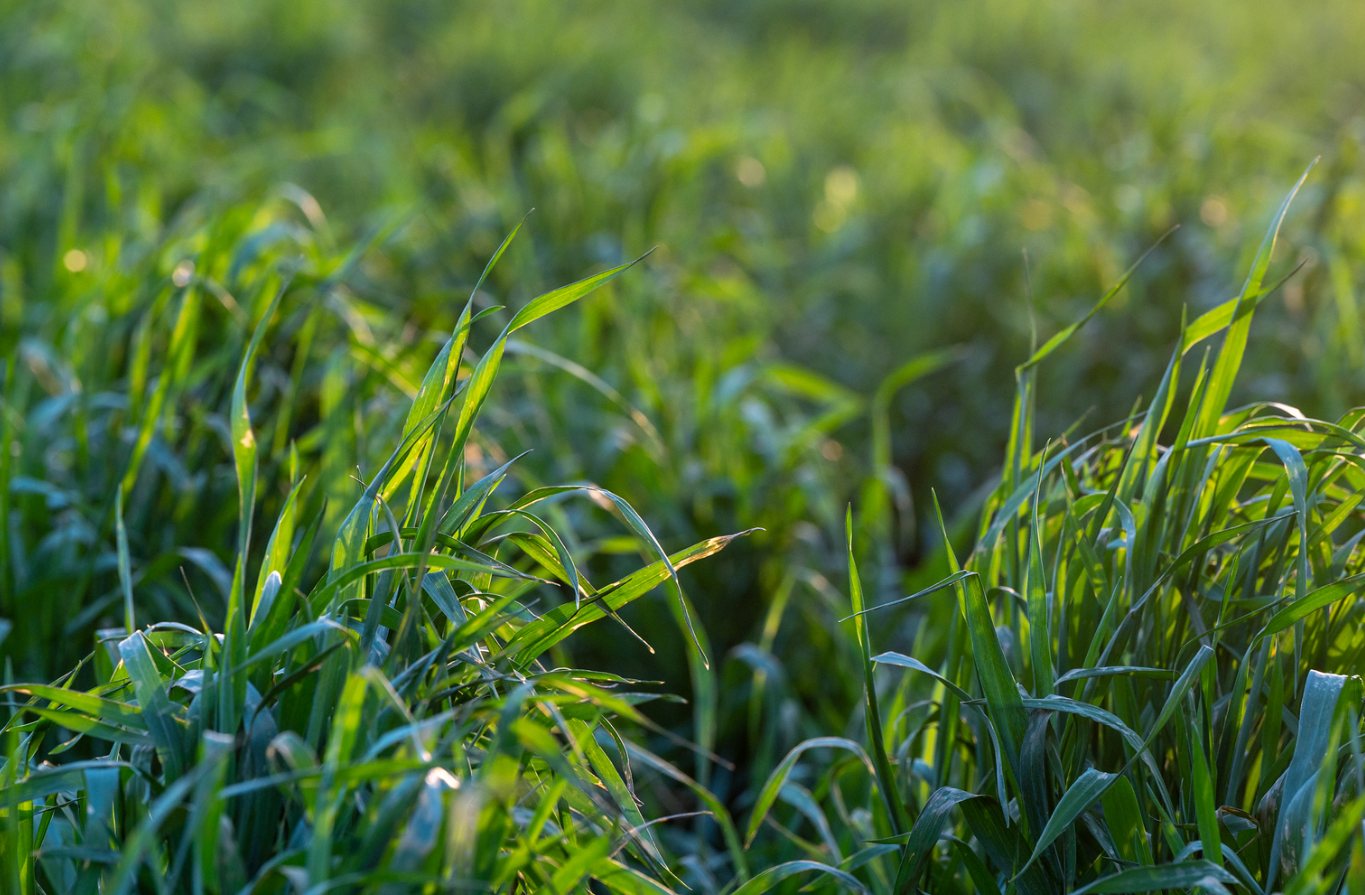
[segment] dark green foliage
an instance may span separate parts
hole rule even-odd
[[[245,550],[237,554],[222,631],[168,622],[101,632],[96,650],[53,684],[11,684],[0,790],[0,873],[11,892],[265,892],[349,890],[411,891],[430,886],[525,887],[563,892],[590,878],[614,892],[641,895],[674,878],[636,801],[628,755],[683,777],[663,761],[626,744],[612,724],[651,725],[634,706],[646,697],[617,675],[570,670],[547,660],[561,640],[587,623],[609,617],[670,579],[682,602],[676,570],[722,549],[734,536],[710,539],[669,557],[625,501],[594,486],[540,487],[509,501],[493,494],[507,467],[474,484],[469,440],[511,332],[593,291],[625,266],[545,294],[524,306],[472,367],[460,363],[470,333],[472,300],[421,384],[392,452],[338,528],[323,527],[332,547],[318,542],[319,525],[301,518],[296,485],[285,501],[253,577]],[[553,520],[569,498],[601,497],[655,561],[610,585],[592,585]],[[287,277],[265,309],[244,354],[233,394],[230,432],[241,504],[240,543],[250,544],[260,442],[245,400],[254,360],[290,287]],[[133,594],[120,490],[115,500],[122,593]],[[311,587],[300,577],[315,549],[330,558]],[[712,815],[731,829],[723,807],[711,800]],[[135,603],[129,595],[127,622],[135,625]]]
[[[236,3],[210,10],[181,3],[0,0],[0,636],[7,740],[4,861],[3,891],[113,882],[123,860],[133,889],[238,890],[276,855],[261,891],[313,878],[382,892],[443,884],[462,860],[483,883],[596,891],[836,891],[1103,891],[1266,886],[1331,891],[1358,845],[1358,683],[1357,607],[1358,456],[1365,367],[1358,289],[1365,192],[1357,163],[1360,4],[1173,4],[773,2]],[[472,840],[451,844],[453,790],[429,789],[421,737],[366,752],[386,731],[433,719],[445,769],[467,791],[497,778]],[[1323,153],[1273,258],[1254,230],[1304,159]],[[407,828],[439,837],[422,862],[402,845]],[[386,769],[380,781],[345,777],[355,755]],[[331,729],[343,714],[357,726],[333,761]],[[299,777],[237,796],[228,787],[282,773]],[[459,630],[467,662],[430,655]],[[25,809],[27,773],[55,787]],[[537,212],[514,245],[498,242],[532,205]],[[1241,294],[1227,280],[1238,259],[1254,271]],[[575,308],[514,333],[532,317],[578,298]],[[630,257],[658,245],[629,275],[605,283]],[[198,664],[213,686],[177,685]],[[1365,854],[1348,881],[1365,892]]]
[[[1317,152],[1327,157],[1287,252],[1312,259],[1292,292],[1261,309],[1268,322],[1249,346],[1249,393],[1338,416],[1365,395],[1358,289],[1363,201],[1353,107],[1360,5],[1336,0],[1302,11],[1259,0],[1220,16],[1220,4],[927,3],[856,0],[834,12],[817,3],[480,3],[244,0],[210,14],[184,3],[28,1],[0,5],[0,357],[15,364],[4,437],[21,442],[0,497],[21,518],[0,562],[0,617],[20,603],[44,607],[4,647],[22,673],[60,674],[93,629],[122,615],[91,607],[114,590],[111,476],[122,475],[143,432],[140,494],[125,494],[132,554],[142,559],[159,615],[193,618],[170,552],[201,547],[228,564],[236,534],[219,419],[270,260],[305,254],[296,289],[322,286],[312,319],[286,316],[258,376],[260,419],[271,428],[259,492],[272,519],[292,439],[300,446],[299,470],[333,490],[333,513],[351,504],[348,475],[377,470],[412,389],[498,240],[532,206],[537,225],[486,286],[487,300],[515,308],[536,292],[662,244],[629,282],[538,330],[533,348],[511,345],[506,390],[488,431],[539,481],[591,480],[631,498],[671,545],[758,525],[765,529],[698,588],[719,652],[759,639],[767,607],[790,569],[839,575],[844,506],[857,495],[868,592],[880,600],[901,593],[900,568],[938,557],[928,489],[968,510],[1010,435],[1008,379],[1036,327],[1040,343],[1082,314],[1125,267],[1174,223],[1184,224],[1039,378],[1039,432],[1059,432],[1090,408],[1112,420],[1156,387],[1185,302],[1195,315],[1229,296],[1229,272],[1283,183]],[[186,259],[203,279],[158,415],[150,410],[180,310],[166,279]],[[661,653],[630,650],[631,666],[688,687],[684,653],[665,644],[673,619],[631,618]],[[836,715],[849,710],[859,690],[801,680],[802,697]],[[953,367],[897,390],[907,360],[952,346]],[[742,706],[717,735],[735,755],[747,749]],[[147,520],[150,491],[180,512],[175,529]],[[1020,247],[1028,248],[1036,318],[1030,321]],[[583,639],[594,660],[614,647]]]
[[[1129,892],[1170,889],[1324,892],[1357,887],[1363,854],[1362,672],[1365,668],[1359,504],[1365,489],[1365,411],[1352,411],[1335,423],[1311,420],[1280,404],[1227,405],[1291,192],[1277,214],[1239,297],[1188,326],[1152,404],[1125,424],[1032,451],[1022,438],[1006,461],[1006,480],[986,502],[975,546],[960,571],[948,546],[949,579],[913,598],[923,625],[912,656],[889,650],[871,657],[883,670],[867,692],[872,754],[896,757],[891,769],[868,764],[866,775],[892,791],[915,819],[910,831],[859,785],[862,822],[832,763],[814,765],[824,798],[779,817],[788,825],[819,814],[830,848],[869,858],[859,878],[873,892]],[[799,745],[762,788],[749,824],[751,838],[813,748],[836,745],[829,739]],[[878,615],[905,610],[863,606],[855,569],[851,582],[858,641],[865,645]],[[1031,426],[1025,363],[1016,417],[1025,431]],[[1224,337],[1211,358],[1198,343],[1218,333]],[[1176,391],[1192,378],[1182,414]],[[1180,375],[1190,358],[1200,359],[1194,377]]]

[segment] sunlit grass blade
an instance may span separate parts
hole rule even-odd
[[[1240,295],[1210,379],[1209,389],[1200,408],[1196,437],[1211,433],[1218,419],[1223,413],[1243,358],[1255,303],[1253,295],[1260,287],[1269,266],[1279,231],[1292,201],[1312,170],[1315,160],[1305,170],[1283,201],[1275,214],[1252,264],[1252,268]]]
[[[869,773],[875,774],[875,767],[862,746],[848,739],[839,737],[821,737],[804,741],[792,749],[772,773],[758,792],[746,831],[746,843],[751,844],[768,812],[777,799],[778,794],[800,757],[808,750],[818,748],[834,748],[846,750],[859,758],[867,767]]]
[[[1108,895],[1112,893],[1140,892],[1167,889],[1187,889],[1198,885],[1205,880],[1226,884],[1237,884],[1234,876],[1211,862],[1199,860],[1149,867],[1130,868],[1104,877],[1076,890],[1074,895]]]

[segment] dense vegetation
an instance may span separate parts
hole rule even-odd
[[[0,3],[0,653],[6,658],[2,861],[6,891],[380,891],[451,887],[733,892],[806,885],[876,891],[1068,891],[1118,872],[1092,891],[1332,889],[1360,850],[1359,682],[1358,589],[1360,402],[1365,376],[1356,288],[1365,229],[1352,4],[1327,4],[1291,19],[1269,2],[1217,10],[996,2],[944,6],[861,1],[832,12],[817,4],[278,4]],[[1255,237],[1288,183],[1321,153],[1279,241]]]

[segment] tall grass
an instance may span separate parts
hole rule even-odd
[[[1070,334],[1049,342],[1020,367],[1015,439],[1000,487],[987,502],[974,548],[959,561],[945,532],[948,577],[909,597],[925,620],[911,651],[884,651],[877,621],[896,604],[867,605],[849,540],[851,619],[862,654],[866,737],[809,739],[792,750],[757,792],[747,835],[794,841],[815,860],[781,866],[830,874],[849,888],[879,892],[1131,892],[1157,890],[1326,892],[1356,890],[1363,858],[1362,669],[1365,665],[1360,550],[1365,412],[1354,410],[1335,423],[1313,420],[1280,403],[1227,406],[1256,307],[1273,286],[1265,277],[1291,194],[1278,211],[1239,296],[1188,323],[1148,409],[1112,427],[1030,450],[1029,382],[1038,363]],[[1196,370],[1187,398],[1178,398],[1183,370]],[[1212,354],[1199,345],[1219,333],[1223,344]]]
[[[1104,6],[991,0],[953,5],[857,0],[837,12],[806,2],[556,4],[535,0],[499,4],[242,2],[211,14],[178,2],[0,3],[0,359],[5,360],[0,553],[0,615],[17,625],[0,649],[22,679],[51,679],[83,654],[95,630],[121,622],[112,483],[138,467],[123,512],[138,596],[161,618],[194,621],[182,564],[208,618],[220,626],[236,543],[236,488],[226,427],[233,371],[284,259],[305,257],[257,364],[261,518],[275,518],[298,468],[305,516],[327,499],[335,526],[398,438],[409,402],[469,290],[509,226],[533,205],[535,221],[486,281],[476,304],[518,306],[549,286],[622,262],[626,246],[661,246],[634,274],[510,344],[498,400],[484,416],[483,462],[533,449],[514,469],[522,484],[587,479],[630,497],[666,544],[678,546],[752,526],[764,529],[691,574],[717,657],[716,749],[744,767],[847,715],[859,682],[801,662],[807,643],[837,650],[830,582],[842,574],[843,507],[855,498],[867,591],[880,601],[920,588],[943,566],[929,488],[942,497],[960,549],[1010,436],[1010,374],[1035,328],[1044,339],[1084,313],[1094,295],[1174,222],[1182,222],[1108,307],[1049,361],[1036,382],[1038,432],[1058,432],[1092,406],[1091,420],[1115,418],[1158,385],[1184,302],[1194,316],[1218,303],[1264,208],[1307,155],[1327,156],[1280,251],[1308,262],[1300,280],[1261,307],[1241,391],[1338,416],[1365,394],[1359,298],[1364,201],[1352,104],[1360,5],[1336,0],[1303,11],[1268,2]],[[633,609],[624,616],[657,651],[588,633],[572,642],[573,664],[617,663],[691,697],[693,672],[669,614]],[[594,508],[565,510],[597,554],[592,573],[609,581],[626,574],[633,550]],[[952,365],[907,385],[897,371],[914,356],[952,347]],[[769,655],[784,665],[755,699],[741,690]],[[659,716],[681,730],[691,710],[667,704]],[[757,724],[763,700],[787,723]],[[193,262],[187,293],[175,284],[182,262]]]
[[[1211,569],[1191,557],[1132,612],[1195,533],[1296,509],[1293,486],[1276,499],[1276,447],[1253,460],[1238,428],[1299,406],[1356,430],[1348,410],[1365,391],[1358,291],[1365,202],[1352,97],[1360,8],[1338,1],[1292,12],[1272,3],[1085,7],[992,0],[951,6],[860,0],[831,11],[808,2],[546,4],[238,3],[209,15],[181,3],[0,2],[0,644],[7,682],[52,680],[73,669],[105,630],[171,622],[224,635],[259,577],[271,523],[287,512],[315,545],[296,559],[301,590],[332,567],[327,544],[409,431],[411,407],[470,293],[491,319],[472,329],[462,379],[490,346],[502,344],[499,385],[463,448],[467,484],[509,466],[500,496],[558,482],[590,482],[628,497],[669,549],[762,528],[681,574],[693,605],[636,600],[611,621],[554,645],[549,664],[661,679],[689,701],[657,700],[644,709],[665,731],[646,740],[741,820],[793,745],[836,733],[861,742],[875,768],[899,775],[907,829],[938,784],[974,792],[996,766],[1012,788],[1018,769],[990,758],[970,701],[940,777],[950,699],[921,674],[872,666],[847,615],[845,509],[850,501],[865,606],[879,606],[948,577],[959,560],[982,583],[1008,671],[1037,699],[1036,594],[1043,585],[1056,693],[1092,700],[1145,735],[1161,677],[1060,679],[1086,661],[1062,632],[1106,621],[1143,666],[1177,674],[1194,654],[1173,647],[1185,607],[1200,606],[1206,628],[1243,618],[1258,598],[1333,579],[1278,521],[1210,547]],[[733,890],[742,864],[841,863],[866,886],[897,860],[855,848],[895,834],[870,778],[841,763],[821,777],[807,754],[795,764],[743,859],[713,820],[651,826],[663,863],[695,890]],[[1232,318],[1224,270],[1252,259],[1259,213],[1306,154],[1327,156],[1277,249],[1276,271],[1304,265],[1281,294],[1259,296],[1238,367],[1201,406],[1280,402],[1179,428],[1202,345]],[[910,655],[980,699],[948,587],[870,616],[872,651]],[[625,580],[658,552],[602,499],[537,503],[585,581]],[[565,313],[495,343],[495,331],[549,284],[622,264],[626,245],[662,249]],[[1311,618],[1299,653],[1278,634],[1260,688],[1281,661],[1284,732],[1268,752],[1287,755],[1307,668],[1350,670],[1350,651],[1313,660]],[[235,378],[254,331],[287,280],[245,389],[256,445],[253,513],[241,514]],[[1211,779],[1244,811],[1268,705],[1242,709],[1251,724],[1234,794],[1221,726],[1203,731]],[[1225,725],[1244,631],[1199,635],[1215,649],[1214,721]],[[1048,735],[1048,809],[1076,778],[1074,719]],[[1149,833],[1196,833],[1175,786],[1170,805],[1131,777]],[[636,767],[647,816],[696,810],[669,775]],[[1076,420],[1113,419],[1157,389],[1170,406],[1082,439],[1078,423],[1040,455],[1036,441]],[[1071,328],[1127,261],[1181,221],[1084,329]],[[950,844],[938,846],[918,878],[923,888],[965,886]],[[882,687],[886,763],[863,736],[866,678]],[[537,224],[481,279],[508,226],[534,204]],[[1204,500],[1198,462],[1216,479],[1251,464],[1244,487]],[[1317,548],[1344,549],[1358,522],[1346,509]],[[1154,740],[1159,768],[1184,767],[1169,725]],[[1281,432],[1311,470],[1341,445],[1311,447]],[[398,531],[418,529],[403,497],[384,493]],[[1348,468],[1322,486],[1326,508],[1353,482]],[[1153,464],[1166,455],[1171,511]],[[1245,592],[1222,610],[1229,575]],[[1049,852],[1034,865],[1061,885]]]
[[[769,652],[798,581],[787,581],[764,627],[764,641],[736,654],[753,671],[743,691],[758,747],[746,790],[736,796],[730,766],[709,751],[722,708],[708,638],[676,571],[727,546],[735,536],[710,539],[670,556],[625,500],[583,483],[497,494],[515,459],[474,480],[470,440],[514,332],[623,273],[625,264],[527,302],[476,360],[461,363],[477,315],[472,297],[416,392],[390,455],[331,535],[325,510],[300,515],[296,477],[257,564],[250,559],[259,442],[247,401],[254,358],[294,281],[284,271],[247,345],[230,394],[239,542],[222,628],[141,620],[118,483],[112,505],[124,629],[101,631],[95,650],[52,684],[7,684],[1,864],[11,892],[268,892],[493,890],[667,892],[685,885],[733,895],[811,888],[892,895],[909,892],[1355,891],[1365,862],[1361,589],[1362,410],[1328,424],[1275,402],[1228,407],[1256,308],[1282,281],[1267,280],[1280,228],[1299,182],[1277,212],[1239,295],[1188,323],[1148,408],[1098,432],[1034,447],[1033,376],[1088,319],[1060,332],[1018,366],[1013,437],[998,489],[986,499],[973,549],[960,560],[935,500],[947,576],[907,598],[870,602],[858,569],[852,511],[846,517],[847,600],[817,576],[800,583],[825,593],[851,635],[807,646],[812,666],[861,683],[861,705],[850,718],[806,716],[799,725],[817,732],[774,761],[785,669]],[[608,620],[620,641],[637,637],[618,612],[662,584],[694,672],[693,777],[639,741],[683,743],[640,710],[639,681],[564,667],[557,647],[583,624]],[[584,495],[615,516],[652,561],[608,586],[592,586],[583,568],[589,552],[555,517],[565,498]],[[882,621],[894,613],[917,621],[909,648],[884,649],[905,628]],[[327,569],[309,586],[304,576],[319,548]]]
[[[349,283],[378,345],[396,348],[452,327],[455,310],[440,298],[472,283],[509,225],[536,206],[536,236],[507,257],[500,301],[513,304],[591,267],[619,264],[626,246],[665,246],[614,298],[542,326],[538,346],[587,367],[654,424],[670,460],[651,465],[658,445],[624,424],[615,401],[544,361],[522,356],[507,389],[543,406],[560,438],[524,464],[544,481],[583,476],[621,490],[634,483],[642,509],[679,542],[756,524],[769,531],[753,543],[780,557],[719,602],[740,607],[715,634],[727,647],[757,636],[765,602],[792,562],[830,574],[845,501],[875,473],[869,415],[832,412],[871,402],[880,384],[915,352],[965,345],[953,374],[889,397],[890,458],[913,500],[896,505],[896,549],[868,585],[891,594],[900,569],[933,554],[929,485],[959,506],[990,476],[1008,435],[1010,369],[1030,339],[1019,247],[1027,247],[1040,332],[1062,327],[1161,231],[1184,221],[1104,318],[1094,321],[1040,383],[1044,427],[1059,430],[1092,405],[1111,418],[1157,384],[1182,303],[1211,308],[1264,208],[1304,157],[1323,151],[1331,161],[1306,198],[1310,213],[1287,250],[1313,256],[1302,289],[1262,310],[1276,321],[1248,346],[1258,394],[1337,414],[1358,401],[1365,384],[1358,334],[1362,189],[1352,104],[1359,5],[1337,0],[1301,12],[1272,3],[1096,7],[992,0],[955,5],[856,0],[835,13],[805,1],[561,4],[527,0],[490,6],[422,1],[291,5],[248,0],[209,17],[184,4],[63,2],[9,2],[0,11],[3,152],[0,156],[2,350],[30,337],[64,358],[86,338],[107,338],[108,363],[78,377],[87,394],[122,391],[130,365],[116,363],[146,308],[149,258],[161,255],[160,277],[207,245],[176,243],[198,207],[242,236],[280,224],[254,245],[278,250],[282,230],[315,231],[318,243],[348,246],[367,233],[372,209],[399,206],[413,213]],[[322,313],[297,400],[320,400],[326,367],[330,409],[360,394],[366,415],[404,395],[369,381],[370,367],[330,355],[352,332]],[[283,182],[307,188],[309,215],[261,211],[257,199]],[[99,333],[71,326],[102,303],[113,324]],[[810,531],[784,522],[799,517],[819,525],[818,561],[806,553]],[[206,312],[244,345],[247,325]],[[335,469],[383,461],[353,449]],[[73,249],[87,259],[78,275],[62,263]],[[42,478],[37,457],[24,454],[27,477]],[[1137,346],[1121,354],[1104,350],[1114,340]],[[154,329],[151,374],[162,358]],[[192,545],[228,554],[208,537]]]
[[[294,480],[258,561],[252,553],[261,439],[247,400],[255,358],[293,281],[286,273],[257,323],[234,379],[229,420],[238,500],[237,551],[221,627],[154,621],[133,573],[122,510],[137,469],[113,483],[118,575],[125,628],[100,630],[94,649],[51,684],[6,684],[5,760],[0,771],[0,874],[6,892],[305,892],[512,888],[564,893],[590,877],[611,891],[641,895],[674,878],[635,799],[628,755],[632,753],[695,789],[686,774],[622,739],[618,725],[653,726],[635,706],[651,697],[618,675],[574,670],[556,661],[558,643],[586,624],[609,618],[620,624],[617,637],[634,636],[617,612],[659,586],[671,583],[682,637],[692,632],[677,570],[724,548],[735,536],[708,539],[670,557],[624,499],[589,484],[534,488],[510,500],[497,493],[514,460],[476,478],[471,437],[513,333],[584,296],[631,266],[623,265],[542,295],[521,308],[475,363],[463,362],[471,329],[480,317],[471,299],[415,394],[393,451],[338,526],[327,525],[327,512],[301,513],[301,477]],[[655,555],[651,563],[610,584],[593,585],[580,565],[589,555],[561,525],[563,502],[588,497],[620,517],[625,536]],[[310,557],[321,552],[326,572],[310,582]]]

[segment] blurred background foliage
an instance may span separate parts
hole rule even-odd
[[[932,486],[966,538],[1009,435],[1014,365],[1087,308],[1140,254],[1178,223],[1121,295],[1044,368],[1038,384],[1038,437],[1119,419],[1157,384],[1187,305],[1191,317],[1234,295],[1272,209],[1310,158],[1324,156],[1287,225],[1279,268],[1304,267],[1259,313],[1240,390],[1333,419],[1365,394],[1360,295],[1365,227],[1365,72],[1358,53],[1365,6],[1333,0],[1296,10],[1279,3],[885,2],[361,2],[0,2],[0,349],[5,365],[0,490],[0,615],[16,625],[2,647],[10,675],[48,678],[90,649],[92,631],[119,618],[112,496],[122,486],[139,603],[163,618],[221,614],[237,506],[226,422],[231,377],[250,330],[289,269],[296,279],[259,359],[252,408],[262,439],[263,518],[274,518],[294,466],[310,477],[305,500],[337,522],[394,441],[410,397],[491,252],[529,208],[536,211],[476,302],[515,308],[536,293],[656,248],[640,266],[515,345],[486,417],[501,432],[470,448],[471,466],[486,468],[531,448],[516,468],[523,483],[588,479],[629,498],[670,549],[756,525],[766,529],[683,575],[719,661],[717,699],[658,711],[677,726],[710,711],[718,750],[759,772],[801,736],[847,726],[860,691],[855,643],[833,623],[847,612],[829,581],[842,567],[843,507],[858,500],[872,600],[888,599],[942,571],[926,512]],[[575,662],[663,680],[669,692],[692,693],[683,646],[660,595],[625,614],[659,654],[606,628],[578,640]],[[639,551],[604,511],[566,508],[605,554]],[[922,619],[911,611],[878,637],[908,651]]]

